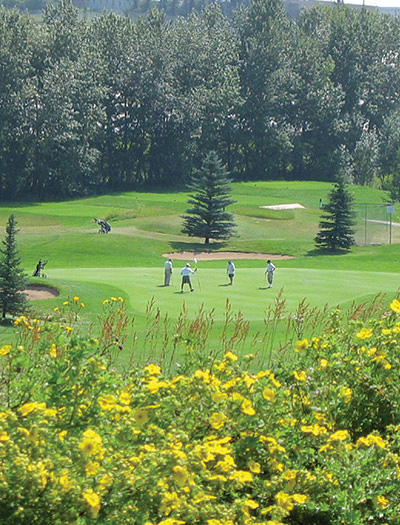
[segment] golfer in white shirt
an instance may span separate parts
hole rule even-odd
[[[198,269],[193,270],[190,268],[190,264],[188,262],[185,267],[181,270],[182,279],[181,288],[181,293],[183,293],[183,290],[184,284],[188,284],[190,288],[190,291],[193,293],[194,289],[191,282],[190,275],[196,273],[194,272]]]

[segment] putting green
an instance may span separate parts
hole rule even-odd
[[[234,313],[241,311],[246,320],[263,320],[267,306],[273,304],[276,297],[282,288],[287,312],[294,312],[300,301],[304,299],[312,307],[347,305],[353,301],[360,302],[382,293],[387,294],[388,300],[395,296],[400,282],[400,273],[395,273],[287,268],[277,268],[273,288],[267,289],[263,268],[238,268],[233,286],[229,286],[225,268],[218,269],[202,268],[192,278],[195,291],[191,294],[186,286],[184,294],[180,294],[180,267],[175,268],[171,287],[163,287],[163,269],[130,267],[132,268],[86,268],[56,269],[51,271],[51,278],[75,282],[79,294],[79,282],[86,282],[108,284],[121,290],[121,295],[127,302],[129,312],[139,317],[144,315],[148,302],[153,298],[156,306],[160,308],[162,314],[167,313],[172,318],[178,316],[184,302],[190,314],[198,311],[202,304],[208,309],[215,309],[215,320],[223,319],[228,299]]]

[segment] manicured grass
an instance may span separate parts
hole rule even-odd
[[[278,266],[273,289],[267,289],[263,267],[238,269],[233,286],[229,286],[224,263],[220,261],[221,269],[201,268],[191,279],[196,292],[190,293],[188,287],[184,287],[184,293],[180,294],[180,279],[177,262],[172,286],[164,288],[162,270],[150,268],[77,268],[52,270],[52,276],[56,283],[59,278],[70,284],[71,292],[81,294],[83,301],[82,282],[97,284],[101,287],[108,285],[111,290],[117,290],[127,302],[130,311],[136,316],[142,316],[148,303],[154,296],[156,305],[160,308],[161,312],[168,313],[172,318],[176,318],[184,302],[192,312],[199,309],[203,303],[207,309],[215,309],[215,319],[220,320],[224,317],[226,301],[229,300],[234,311],[241,311],[246,319],[253,320],[262,319],[267,306],[273,303],[278,292],[282,289],[288,311],[294,311],[300,300],[306,298],[310,306],[322,307],[326,304],[332,308],[350,301],[362,301],[379,293],[386,293],[392,296],[397,290],[396,282],[400,273],[324,269],[285,268]]]
[[[266,262],[258,260],[237,260],[237,274],[233,287],[226,286],[226,260],[199,262],[199,274],[194,277],[195,293],[179,293],[179,270],[185,261],[174,261],[174,282],[171,288],[162,287],[164,258],[161,254],[178,251],[203,251],[205,247],[201,239],[188,238],[181,233],[181,217],[187,206],[187,193],[134,192],[102,196],[66,202],[19,203],[0,206],[0,228],[4,227],[10,214],[15,213],[20,230],[17,239],[23,267],[31,274],[39,258],[47,259],[48,284],[54,283],[60,290],[60,298],[33,302],[35,310],[42,315],[69,298],[79,295],[86,306],[81,313],[82,325],[88,329],[97,323],[103,300],[111,295],[125,298],[128,314],[135,317],[135,329],[139,335],[146,332],[146,308],[152,300],[162,316],[168,315],[171,327],[185,306],[189,315],[194,317],[201,308],[214,311],[213,343],[218,344],[219,333],[225,320],[227,300],[233,313],[242,312],[244,319],[251,321],[251,333],[265,332],[266,309],[275,309],[280,290],[284,302],[286,318],[290,318],[303,300],[312,308],[347,306],[353,302],[362,302],[382,292],[391,297],[397,293],[400,269],[400,244],[376,246],[359,246],[342,255],[328,255],[315,252],[313,239],[317,231],[321,214],[320,201],[326,202],[332,185],[327,183],[271,181],[233,184],[232,196],[237,202],[230,207],[238,226],[236,236],[224,243],[213,243],[207,248],[212,251],[226,250],[291,255],[296,258],[276,261],[276,281],[273,290],[265,289],[264,271]],[[384,202],[388,199],[385,193],[375,189],[354,187],[352,191],[356,202]],[[109,219],[112,229],[110,235],[99,235],[93,217]],[[304,209],[268,210],[259,206],[300,203]],[[400,238],[400,228],[393,226],[393,240]],[[7,335],[11,329],[3,326],[1,330]],[[399,221],[398,209],[392,220]]]

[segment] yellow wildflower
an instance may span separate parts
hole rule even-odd
[[[66,471],[62,473],[59,479],[59,484],[61,485],[63,492],[66,492],[70,490],[72,486],[71,480],[69,479],[68,472]]]
[[[59,432],[58,435],[59,440],[62,441],[64,440],[66,435],[67,435],[67,431],[64,430],[64,431]]]
[[[96,517],[100,509],[100,499],[97,493],[92,490],[94,489],[89,489],[83,492],[83,498],[86,505],[88,506],[91,513],[92,517]]]
[[[150,364],[143,369],[148,372],[151,375],[157,375],[161,374],[161,369],[159,366],[152,364]]]
[[[337,431],[329,437],[328,441],[330,442],[335,441],[343,441],[349,438],[350,436],[349,432],[346,430],[340,430],[338,431]]]
[[[302,432],[306,433],[310,433],[314,435],[314,436],[318,436],[321,434],[326,432],[326,427],[322,426],[321,426],[317,423],[313,425],[304,425],[300,428]]]
[[[361,339],[366,339],[371,337],[373,333],[372,329],[368,329],[364,327],[356,334],[356,338],[357,337]]]
[[[9,354],[12,348],[12,346],[10,345],[4,345],[0,350],[0,356],[5,356]]]
[[[110,395],[104,395],[98,398],[98,403],[103,411],[110,411],[114,409],[115,409],[115,400],[113,395],[109,394]]]
[[[351,388],[344,386],[341,387],[343,397],[344,395],[345,403],[349,403],[352,397],[352,392]]]
[[[295,503],[302,504],[306,503],[308,499],[307,495],[301,494],[293,494],[292,497],[292,499]]]
[[[255,415],[256,411],[254,409],[250,400],[246,399],[244,399],[241,406],[241,410],[244,414],[249,415]]]
[[[227,418],[224,414],[220,413],[216,412],[218,413],[213,413],[209,419],[209,422],[210,426],[216,430],[220,429],[224,424]]]
[[[396,299],[395,299],[391,302],[390,307],[394,313],[400,313],[400,301]]]
[[[75,296],[74,295],[73,300],[75,303],[79,302],[79,298],[80,300],[79,296]]]
[[[327,367],[329,363],[327,359],[323,358],[319,360],[321,361],[320,362],[319,369],[323,369]]]
[[[379,435],[369,434],[369,435],[365,437],[361,437],[357,440],[356,445],[358,447],[362,446],[362,445],[367,447],[376,445],[379,448],[383,449],[386,447],[386,443]]]
[[[275,497],[278,506],[283,509],[287,512],[290,512],[293,508],[294,506],[291,500],[291,499],[290,495],[282,491],[280,491]]]
[[[298,340],[295,344],[295,351],[298,352],[305,350],[307,350],[309,346],[309,343],[307,339],[302,339],[304,340]]]
[[[252,473],[259,474],[261,471],[261,467],[260,463],[253,461],[255,460],[250,460],[247,465],[249,469]]]
[[[98,462],[94,462],[88,461],[90,462],[86,463],[85,468],[86,473],[88,476],[92,476],[96,475],[97,472],[100,467],[100,465]]]
[[[282,384],[278,381],[276,379],[273,373],[271,373],[269,377],[270,380],[276,388],[279,388],[281,385]]]
[[[239,471],[235,471],[230,474],[229,479],[234,480],[232,481],[237,481],[240,483],[247,483],[253,481],[253,477],[251,473],[246,471],[238,470]]]
[[[85,457],[89,457],[97,455],[101,457],[103,453],[102,444],[102,440],[100,436],[94,431],[88,428],[83,434],[83,439],[79,445],[79,449],[81,450]]]
[[[5,442],[10,440],[10,436],[8,435],[6,431],[0,431],[0,442]]]
[[[122,405],[129,405],[131,401],[131,397],[129,393],[125,391],[124,391],[120,393],[118,399]]]
[[[112,485],[113,484],[113,480],[111,476],[109,474],[105,474],[104,477],[103,475],[99,481],[99,490],[101,491],[105,489],[107,487]]]
[[[275,402],[276,400],[276,391],[267,387],[263,390],[262,394],[264,398],[265,399],[270,402]]]
[[[293,372],[293,374],[296,380],[301,381],[306,381],[307,378],[306,375],[305,371],[297,371],[297,370]]]
[[[252,385],[256,382],[256,379],[255,378],[251,376],[246,373],[245,372],[243,379],[245,383],[247,388],[250,389],[251,389]]]
[[[259,504],[253,500],[251,499],[247,499],[246,501],[245,499],[244,505],[249,508],[254,510],[258,508],[259,506]]]
[[[56,358],[57,356],[57,348],[55,344],[53,343],[50,348],[49,353],[51,357]]]
[[[159,520],[158,525],[185,525],[186,521],[178,520],[177,520],[174,518],[168,518],[165,520],[160,521]]]
[[[297,477],[297,470],[288,470],[283,473],[282,477],[288,484],[288,489],[291,490],[293,489],[296,483]]]
[[[233,353],[234,352],[228,351],[230,352],[225,353],[224,358],[228,359],[234,362],[238,360],[238,356]]]
[[[375,503],[377,506],[383,510],[384,509],[389,505],[389,501],[386,497],[382,495],[378,495],[375,499]]]
[[[172,477],[177,484],[181,486],[185,485],[189,475],[188,471],[184,468],[178,465],[173,467],[173,470]]]
[[[233,457],[227,454],[227,456],[226,454],[220,462],[219,460],[215,466],[217,470],[218,469],[224,472],[228,472],[230,471],[236,466],[235,461]]]
[[[21,414],[24,417],[36,410],[41,410],[46,408],[46,407],[45,403],[41,403],[34,402],[30,403],[27,403],[18,408],[18,410]]]

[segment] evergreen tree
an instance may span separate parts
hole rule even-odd
[[[6,236],[3,243],[4,248],[0,250],[2,256],[0,260],[0,304],[3,320],[7,313],[12,314],[20,314],[27,310],[28,305],[26,295],[22,292],[26,289],[27,277],[20,265],[21,260],[18,254],[16,240],[16,235],[19,231],[16,227],[17,223],[13,214],[9,217],[6,229]]]
[[[345,179],[343,175],[339,175],[338,179],[329,195],[329,202],[323,209],[322,219],[319,224],[319,231],[315,239],[316,247],[328,249],[332,251],[347,250],[355,244],[354,237],[354,212],[352,206],[353,200],[352,196],[347,189]]]
[[[183,216],[184,222],[182,232],[194,237],[205,237],[205,244],[209,244],[210,239],[221,240],[225,240],[230,238],[234,234],[235,226],[233,215],[225,211],[225,207],[236,202],[228,197],[231,190],[228,175],[223,166],[215,151],[211,151],[206,156],[200,169],[192,179],[189,187],[194,193],[189,196],[188,203],[193,206],[186,211],[187,215]]]

